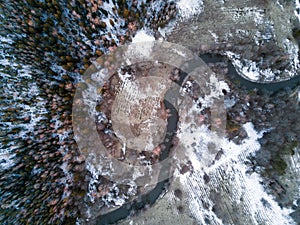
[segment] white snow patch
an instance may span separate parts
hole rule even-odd
[[[158,31],[162,36],[164,38],[165,38],[170,34],[171,34],[174,29],[176,25],[176,20],[173,20],[169,22],[166,26],[162,28],[160,27],[159,26]]]
[[[269,195],[264,189],[261,183],[262,180],[258,173],[253,173],[250,175],[246,174],[247,169],[246,166],[237,164],[236,165],[241,172],[244,182],[244,184],[240,186],[236,186],[237,188],[236,192],[244,196],[249,199],[249,213],[255,217],[260,214],[265,217],[264,219],[270,223],[266,224],[297,224],[290,218],[289,214],[293,211],[286,208],[281,208],[276,201],[273,196]],[[261,201],[263,200],[269,204],[265,204]],[[238,176],[241,175],[237,173],[234,175]],[[256,219],[258,218],[253,218]]]
[[[181,1],[177,2],[177,6],[179,10],[180,17],[183,19],[188,19],[194,15],[199,14],[203,11],[203,9],[204,5],[202,0],[179,0]]]
[[[13,40],[9,38],[2,36],[0,36],[0,43],[5,43],[12,44],[13,42]]]
[[[132,44],[128,46],[128,51],[126,52],[126,56],[130,62],[129,58],[130,59],[136,59],[140,60],[147,59],[149,58],[152,51],[152,49],[154,45],[155,37],[149,34],[150,31],[147,31],[143,29],[137,32],[135,36],[132,40]]]
[[[254,81],[270,82],[273,81],[292,78],[297,74],[300,66],[299,65],[298,53],[299,51],[297,44],[287,39],[283,43],[288,61],[290,62],[288,67],[281,71],[276,69],[272,70],[271,68],[261,69],[259,65],[261,63],[263,63],[263,58],[260,59],[260,62],[255,62],[251,60],[242,58],[242,56],[238,54],[228,51],[225,53],[232,62],[238,73],[249,80]],[[259,32],[256,34],[261,36],[260,37],[256,37],[255,41],[259,44],[259,40],[263,39],[266,40],[271,38],[271,34],[262,34]]]
[[[259,30],[256,31],[255,35],[254,40],[256,44],[256,45],[260,45],[260,42],[265,41],[263,42],[267,42],[271,40],[274,36],[274,27],[272,26],[271,25],[269,31],[266,31],[266,30],[263,32]]]
[[[241,18],[245,18],[255,22],[257,25],[262,24],[264,23],[265,19],[265,14],[264,10],[256,7],[252,7],[236,8],[231,8],[231,9],[227,7],[228,8],[224,8],[224,10],[230,11],[230,12],[232,16],[233,20],[238,21],[242,20],[241,19]]]
[[[218,38],[219,38],[217,34],[210,30],[209,29],[209,33],[213,36],[215,43],[218,43]]]
[[[5,150],[0,149],[0,168],[3,170],[11,168],[15,163],[13,159],[15,156],[15,154],[7,153],[5,153]]]
[[[150,32],[143,29],[141,30],[139,30],[136,34],[132,40],[132,43],[148,42],[156,41],[155,40],[154,36],[153,36],[148,33]]]
[[[8,66],[8,65],[12,66],[16,66],[18,65],[14,63],[9,61],[8,59],[2,59],[1,61],[0,59],[0,64],[4,66]]]
[[[124,83],[129,81],[130,79],[131,77],[132,79],[132,75],[127,72],[124,74],[123,75],[120,68],[118,71],[118,75],[122,82],[124,82]]]
[[[214,74],[210,76],[210,81],[205,85],[209,85],[211,87],[209,95],[205,95],[204,98],[200,97],[198,101],[201,101],[202,106],[205,107],[209,107],[213,105],[214,101],[214,99],[218,99],[222,96],[224,96],[223,92],[222,91],[223,89],[227,91],[228,93],[230,90],[230,89],[228,85],[225,81],[219,81],[215,74]]]
[[[260,69],[257,64],[256,62],[246,59],[242,59],[240,55],[229,51],[225,53],[227,54],[227,56],[231,59],[232,63],[235,67],[238,73],[249,80],[254,81],[259,81],[262,77],[264,81],[272,81],[276,78],[276,74],[269,68],[265,69]],[[278,72],[280,71],[275,71]]]
[[[299,68],[299,59],[298,55],[299,53],[299,49],[297,44],[293,42],[288,39],[286,39],[284,44],[290,57],[289,57],[292,63],[291,64],[293,68],[291,72],[292,74],[294,70],[296,74],[296,72]],[[293,76],[293,74],[290,75]]]

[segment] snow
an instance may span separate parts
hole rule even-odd
[[[229,51],[225,53],[227,54],[227,56],[231,59],[232,63],[235,67],[238,73],[249,80],[254,81],[260,81],[258,80],[262,79],[265,81],[272,81],[275,79],[276,75],[270,68],[264,69],[260,69],[257,64],[256,62],[246,59],[244,59],[238,54]]]
[[[0,168],[3,170],[11,168],[15,163],[13,159],[15,155],[16,154],[5,153],[5,150],[4,149],[0,149]]]
[[[204,7],[204,4],[202,0],[179,0],[177,1],[176,2],[176,6],[179,12],[179,14],[176,20],[171,20],[166,26],[162,28],[160,27],[158,28],[158,32],[160,33],[163,38],[163,39],[167,37],[173,31],[176,26],[178,20],[184,21],[189,19],[193,16],[199,14],[203,11]]]
[[[170,34],[171,34],[176,25],[176,21],[174,20],[172,21],[170,21],[166,26],[162,28],[160,27],[158,28],[158,32],[161,34],[163,38],[165,38]]]
[[[0,43],[5,43],[12,44],[13,42],[13,40],[9,38],[2,36],[0,36]]]
[[[218,80],[214,73],[213,75],[210,76],[210,80],[209,85],[211,85],[211,87],[209,95],[205,95],[205,97],[204,98],[200,97],[199,98],[203,107],[210,107],[213,105],[214,101],[214,99],[218,99],[219,97],[224,95],[222,91],[224,88],[228,93],[230,89],[229,88],[226,82],[222,81],[218,81]]]
[[[218,38],[219,38],[217,34],[210,30],[208,32],[211,34],[214,39],[215,43],[218,43]]]
[[[242,8],[232,9],[231,13],[233,17],[232,18],[237,21],[241,21],[240,20],[241,17],[246,18],[250,18],[254,20],[254,21],[257,25],[262,24],[263,24],[265,20],[264,15],[264,10],[256,7],[246,7]]]
[[[226,52],[226,54],[240,75],[251,81],[266,82],[270,82],[284,80],[294,77],[299,69],[299,62],[298,55],[299,49],[297,45],[293,42],[287,39],[283,43],[286,51],[289,57],[289,66],[282,71],[276,70],[277,69],[272,70],[271,68],[261,69],[259,65],[260,62],[255,62],[251,60],[243,58],[239,54],[229,51]],[[265,59],[261,58],[261,62]],[[286,75],[283,78],[282,74]]]
[[[0,142],[0,168],[4,169],[8,169],[14,165],[14,151],[20,147],[16,140],[21,139],[27,139],[31,132],[38,128],[39,123],[44,117],[48,113],[45,107],[46,101],[43,97],[40,96],[40,92],[38,87],[32,77],[32,73],[39,74],[42,72],[35,70],[29,65],[23,65],[19,68],[17,63],[13,62],[13,59],[9,59],[5,58],[6,59],[0,60],[5,65],[9,65],[17,71],[17,76],[12,76],[5,73],[0,73],[4,81],[1,85],[1,88],[5,90],[5,96],[12,96],[13,100],[8,104],[3,104],[2,109],[5,113],[5,109],[9,107],[22,108],[22,117],[26,117],[31,119],[26,123],[14,123],[10,121],[2,120],[0,122],[1,126],[5,129],[4,133],[10,133],[8,139],[9,143],[4,145]],[[11,133],[9,131],[15,128],[21,128],[19,132]],[[16,86],[15,84],[19,82],[22,78],[22,88]],[[21,103],[24,99],[30,100],[25,103]],[[8,40],[10,39],[0,38],[0,41]],[[31,102],[34,97],[37,101]],[[1,56],[5,57],[5,53]],[[1,111],[0,115],[2,115]]]
[[[132,40],[132,44],[130,45],[129,46],[127,53],[126,51],[127,57],[127,58],[143,60],[144,59],[148,60],[147,59],[149,58],[152,51],[152,49],[154,45],[155,37],[149,34],[149,33],[150,32],[143,29],[138,31],[137,32],[135,36]]]
[[[233,19],[239,21],[242,16],[249,19],[254,20],[255,24],[258,28],[255,33],[253,37],[255,42],[258,47],[262,43],[269,42],[274,38],[282,44],[283,50],[288,58],[289,64],[286,68],[282,70],[278,70],[269,68],[262,69],[260,65],[264,62],[264,58],[261,58],[259,62],[252,61],[251,59],[242,58],[242,56],[236,53],[230,52],[226,52],[227,56],[231,59],[233,64],[236,68],[239,73],[246,78],[252,81],[265,82],[270,82],[284,80],[294,77],[298,73],[299,67],[299,60],[298,55],[299,49],[297,43],[296,43],[288,38],[280,38],[276,36],[276,30],[279,26],[275,26],[273,21],[270,21],[265,15],[264,11],[255,7],[250,8],[248,7],[239,10],[231,9],[231,13],[233,14]],[[241,37],[245,36],[249,36],[249,31],[243,30],[236,30],[236,34],[237,34]],[[299,0],[297,0],[295,4],[297,9],[295,13],[298,18],[300,18],[298,11],[300,10],[300,5]],[[281,9],[282,6],[278,1],[277,3]],[[263,25],[264,29],[260,29],[260,25]]]
[[[180,1],[176,3],[179,10],[180,17],[183,19],[188,19],[194,15],[196,14],[200,14],[203,10],[204,5],[202,0],[180,0]]]
[[[10,106],[3,106],[3,110],[6,107],[11,107],[20,108],[22,117],[30,118],[27,122],[22,123],[22,121],[15,123],[4,121],[0,121],[3,126],[9,131],[9,129],[20,128],[20,131],[9,135],[9,142],[6,146],[0,145],[0,169],[8,169],[14,166],[14,158],[15,156],[14,151],[20,147],[16,140],[21,139],[27,140],[29,138],[39,143],[43,141],[43,135],[39,136],[33,132],[38,131],[42,121],[49,112],[46,108],[46,105],[48,101],[42,92],[46,90],[41,90],[34,78],[44,73],[31,65],[16,63],[13,57],[4,58],[7,56],[3,53],[3,47],[0,51],[0,55],[5,59],[0,60],[4,65],[8,65],[18,73],[15,77],[8,74],[2,73],[1,74],[6,82],[3,82],[1,86],[6,91],[6,95],[11,95],[14,101],[10,101]],[[69,184],[65,181],[71,181],[72,177],[66,162],[60,166],[66,176],[60,179],[65,185],[63,196],[63,198],[70,195],[72,193],[68,189]],[[70,137],[71,129],[62,133],[53,134],[58,136],[61,143],[66,139]],[[11,39],[4,38],[0,36],[0,48],[6,41],[5,47],[8,48],[7,45],[12,43]],[[64,124],[57,117],[53,128],[56,129],[60,128]],[[68,149],[65,145],[61,144],[61,146],[58,150],[64,155]],[[55,71],[65,71],[61,68],[53,64],[52,67]]]
[[[138,31],[137,32],[133,39],[132,38],[132,43],[148,42],[150,42],[155,41],[155,40],[154,36],[150,35],[148,30],[143,29]]]
[[[215,203],[211,199],[210,192],[215,191],[222,195],[221,203],[232,205],[238,207],[245,215],[244,221],[248,220],[252,224],[295,224],[289,215],[293,211],[286,208],[281,208],[272,196],[267,193],[261,183],[261,179],[260,175],[256,173],[248,174],[247,172],[248,168],[245,164],[250,153],[254,154],[260,149],[260,145],[258,139],[263,136],[263,132],[257,133],[252,123],[247,123],[243,126],[248,136],[240,146],[224,138],[218,142],[224,151],[224,154],[219,161],[211,166],[202,169],[197,159],[197,152],[192,154],[188,153],[194,169],[193,173],[181,175],[177,174],[181,182],[184,186],[184,189],[188,196],[189,207],[193,216],[197,219],[199,223],[205,224],[205,217],[220,225],[225,223],[216,216],[212,209]],[[198,135],[208,138],[213,135],[208,129],[202,129]],[[205,185],[202,179],[204,172],[210,176],[210,182]],[[210,206],[208,208],[203,206],[204,203]],[[203,152],[201,158],[206,156]],[[202,145],[207,144],[202,141]]]
[[[298,58],[299,52],[299,48],[297,44],[286,38],[284,43],[288,53],[289,54],[292,67],[291,76],[293,76],[293,72],[294,70],[296,74],[299,67],[299,56]]]

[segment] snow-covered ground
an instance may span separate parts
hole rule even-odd
[[[2,66],[9,66],[17,72],[16,76],[14,76],[5,72],[0,72],[1,78],[0,84],[2,97],[11,97],[12,101],[9,103],[6,101],[1,102],[1,109],[0,113],[1,117],[0,122],[2,134],[11,138],[5,146],[0,141],[0,169],[8,169],[14,165],[14,151],[20,147],[17,141],[28,137],[28,133],[33,132],[35,128],[37,128],[39,121],[43,119],[47,112],[45,108],[45,104],[46,100],[40,96],[40,92],[32,76],[32,72],[39,74],[42,72],[36,70],[29,65],[22,65],[15,63],[13,58],[10,57],[4,52],[5,48],[9,48],[13,41],[12,39],[6,37],[0,36],[0,62]],[[10,108],[17,110],[23,109],[22,110],[21,118],[28,118],[27,123],[20,123],[20,118],[10,118],[4,112]],[[16,84],[21,83],[22,80],[23,82],[20,87],[16,87]],[[19,132],[10,132],[14,129],[19,129]],[[34,98],[38,101],[34,102],[29,101]],[[27,103],[20,103],[27,99]],[[17,122],[11,121],[11,119],[15,119]]]
[[[249,156],[253,155],[261,149],[258,140],[263,137],[263,132],[257,132],[252,123],[247,123],[242,126],[248,136],[241,144],[237,144],[223,137],[218,139],[215,134],[210,131],[205,126],[199,127],[192,126],[190,133],[179,133],[179,137],[184,145],[185,155],[192,164],[193,172],[191,173],[182,174],[178,171],[175,172],[174,180],[179,180],[183,191],[186,196],[182,202],[188,204],[190,210],[185,212],[185,215],[191,212],[193,216],[199,224],[206,224],[207,220],[216,225],[227,224],[265,224],[269,225],[278,224],[296,224],[290,216],[292,209],[279,206],[273,195],[270,195],[262,184],[262,177],[256,172],[249,172],[250,168],[247,165]],[[289,75],[285,77],[293,77],[299,68],[298,51],[297,44],[287,39],[282,42],[285,49],[289,54],[290,66],[288,70],[282,71],[275,71],[269,68],[261,69],[260,64],[248,59],[243,59],[241,55],[228,51],[226,54],[240,74],[247,79],[254,81],[272,82],[280,79],[280,73],[284,72]],[[176,20],[171,22],[164,28],[159,28],[159,31],[163,38],[171,34],[178,21],[191,18],[193,15],[201,13],[205,6],[202,1],[190,1],[180,0],[175,3],[179,9],[180,17]],[[159,203],[151,210],[143,216],[127,221],[131,224],[139,224],[143,219],[147,220],[152,216],[158,215],[158,220],[173,216],[174,211],[161,217],[157,210],[162,204],[171,205],[175,203],[173,195],[170,191],[160,201],[165,203]],[[253,19],[258,26],[268,22],[263,10],[254,7],[254,8],[243,9],[241,13],[233,9],[233,19],[239,21],[242,15]],[[214,159],[208,150],[208,145],[211,140],[216,141],[216,145],[222,150],[223,154],[219,160],[211,163]],[[255,38],[258,45],[261,40],[269,41],[272,37],[272,25],[270,22],[269,26],[271,30],[267,30],[264,32],[257,31]],[[209,176],[210,181],[206,184],[203,179],[204,174]],[[211,33],[217,43],[218,37],[217,33],[211,32]],[[240,30],[241,35],[247,35],[247,30]],[[183,131],[187,127],[182,126],[179,130]],[[194,148],[187,148],[195,142]],[[300,8],[300,2],[297,0],[297,7]],[[177,187],[174,181],[174,187],[170,184],[172,189]],[[225,217],[219,216],[220,210]],[[149,224],[154,221],[151,218]],[[295,11],[299,17],[299,13]],[[144,34],[143,30],[140,34]],[[243,214],[243,218],[239,217]],[[218,197],[213,198],[213,195]]]
[[[250,169],[245,165],[248,155],[253,154],[260,149],[260,145],[257,139],[262,138],[263,134],[255,131],[252,123],[247,123],[243,126],[249,136],[239,145],[230,141],[223,139],[220,147],[225,151],[220,160],[213,165],[204,168],[194,167],[194,171],[190,174],[177,174],[183,186],[183,191],[186,193],[190,211],[200,224],[205,224],[206,217],[214,224],[234,224],[235,219],[235,215],[230,216],[236,209],[236,215],[243,215],[244,224],[296,224],[290,217],[291,209],[281,208],[272,196],[267,193],[262,184],[260,175],[256,173],[252,173],[246,172]],[[212,208],[221,208],[226,218],[225,221],[214,212]],[[193,154],[189,154],[190,160],[194,161],[197,157],[198,152],[194,152]],[[208,175],[210,180],[206,185],[203,180],[204,173]],[[202,131],[197,135],[202,136],[204,132],[207,137],[213,135],[208,131]],[[214,196],[220,196],[221,199],[213,197]],[[232,219],[229,223],[230,218]]]
[[[179,12],[181,19],[188,19],[192,17],[193,15],[200,14],[203,9],[204,5],[203,1],[201,0],[180,0],[176,2],[177,7],[179,10]]]

